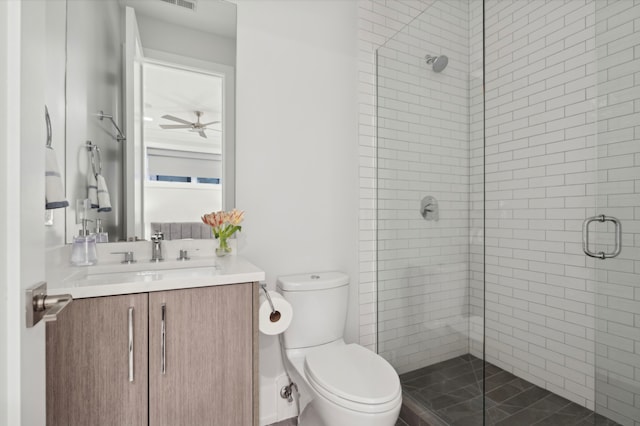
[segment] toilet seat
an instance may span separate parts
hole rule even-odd
[[[334,403],[351,410],[368,413],[377,413],[392,410],[397,407],[401,399],[401,388],[398,376],[392,366],[380,356],[356,344],[327,347],[310,353],[305,358],[304,370],[310,385],[321,395]]]

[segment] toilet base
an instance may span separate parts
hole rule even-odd
[[[402,402],[401,392],[390,405],[391,409],[387,411],[370,414],[347,409],[327,399],[318,393],[309,382],[304,371],[305,352],[293,350],[288,352],[285,361],[290,368],[291,379],[297,383],[299,391],[298,402],[301,411],[298,424],[302,426],[394,426],[398,418]],[[336,344],[345,344],[342,341]]]
[[[398,418],[401,406],[402,399],[395,409],[386,412],[371,414],[356,412],[344,408],[320,396],[316,396],[305,408],[299,417],[299,426],[335,426],[339,425],[360,426],[394,426]]]
[[[310,402],[305,408],[298,418],[298,426],[326,426],[317,412]]]

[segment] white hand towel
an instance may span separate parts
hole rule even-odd
[[[46,152],[46,160],[45,179],[46,188],[45,190],[46,200],[45,209],[52,209],[68,207],[69,204],[65,197],[63,184],[56,158],[55,153],[52,148],[47,147]]]
[[[87,175],[87,181],[88,195],[87,197],[90,201],[90,208],[99,208],[98,199],[98,186],[97,182],[96,175],[90,172]]]
[[[97,177],[97,186],[98,208],[98,212],[108,212],[112,211],[112,208],[110,200],[110,196],[107,187],[106,182],[103,176],[99,174]]]

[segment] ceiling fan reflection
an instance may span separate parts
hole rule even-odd
[[[182,124],[160,124],[161,129],[187,129],[192,132],[197,132],[202,138],[208,138],[204,130],[216,130],[214,129],[208,129],[207,126],[214,124],[220,123],[220,121],[214,121],[206,123],[201,123],[200,120],[204,113],[201,111],[195,111],[197,118],[196,122],[191,122],[181,118],[171,115],[167,114],[162,116],[161,118],[177,122]]]

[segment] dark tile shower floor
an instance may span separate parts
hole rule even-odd
[[[483,426],[482,365],[482,360],[468,354],[400,375],[403,392],[403,405],[400,419],[396,425],[421,426]],[[619,426],[618,424],[599,415],[583,407],[513,375],[491,364],[486,363],[486,426]]]

